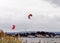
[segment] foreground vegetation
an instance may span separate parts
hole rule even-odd
[[[0,43],[22,43],[22,39],[20,37],[20,39],[17,37],[10,36],[5,34],[1,29],[0,31]]]

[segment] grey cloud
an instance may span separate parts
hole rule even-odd
[[[28,7],[24,9],[18,8],[20,4],[19,4],[18,7],[16,8],[17,5],[16,6],[7,7],[8,5],[7,6],[3,8],[1,7],[0,9],[2,9],[0,10],[0,28],[3,28],[5,31],[8,31],[9,30],[9,31],[13,31],[11,30],[11,27],[14,24],[16,25],[16,29],[14,31],[38,31],[39,30],[39,31],[60,31],[60,16],[59,15],[57,15],[58,12],[55,11],[55,12],[53,8],[49,8],[49,7],[47,7],[48,6],[47,3],[46,4],[43,2],[40,3],[38,0],[33,0],[33,3],[34,1],[37,1],[38,4],[37,5],[39,5],[36,7],[37,9],[34,9],[35,7],[32,7],[31,10],[29,10],[30,7],[29,8]],[[27,16],[29,13],[32,13],[33,14],[32,19],[31,19],[29,21],[28,16]],[[50,11],[50,10],[46,11],[47,10],[42,8],[42,6],[40,6],[40,4],[42,5],[45,6],[44,8],[47,7],[47,9],[53,9]],[[58,3],[58,2],[54,2],[54,0],[53,1],[51,0],[52,3],[54,2],[54,3]],[[57,16],[54,16],[55,13]],[[41,8],[38,8],[38,7],[41,7]],[[42,12],[41,9],[43,9]],[[50,17],[51,15],[52,17]],[[12,4],[15,5],[15,4]],[[31,1],[32,2],[32,0]],[[26,2],[26,3],[28,3]],[[35,6],[35,4],[34,5]],[[50,14],[52,14],[50,15]],[[17,0],[16,0],[17,1]],[[50,1],[50,0],[49,1]],[[57,0],[56,0],[57,1]],[[30,1],[29,1],[30,2]],[[20,3],[20,2],[19,2]],[[43,3],[43,4],[42,4]],[[4,5],[3,5],[4,6]],[[46,5],[46,6],[45,5]],[[22,6],[23,7],[23,6]],[[58,10],[59,10],[59,9]],[[52,11],[53,10],[53,11]],[[53,16],[52,16],[53,15]],[[54,16],[54,17],[53,17]],[[59,17],[58,16],[59,16]]]
[[[60,6],[60,0],[44,0],[50,2],[52,4],[56,4],[54,5]]]

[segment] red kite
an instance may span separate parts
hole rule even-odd
[[[28,18],[31,19],[32,15],[31,13],[30,15],[29,13]]]
[[[15,25],[12,25],[12,30],[14,30],[15,29]]]

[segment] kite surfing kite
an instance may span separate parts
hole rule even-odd
[[[32,15],[33,14],[29,14],[28,17],[28,19],[31,19]]]
[[[12,25],[12,30],[14,30],[15,29],[15,25]]]

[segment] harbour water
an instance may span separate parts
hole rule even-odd
[[[23,43],[60,43],[60,38],[23,38]]]

